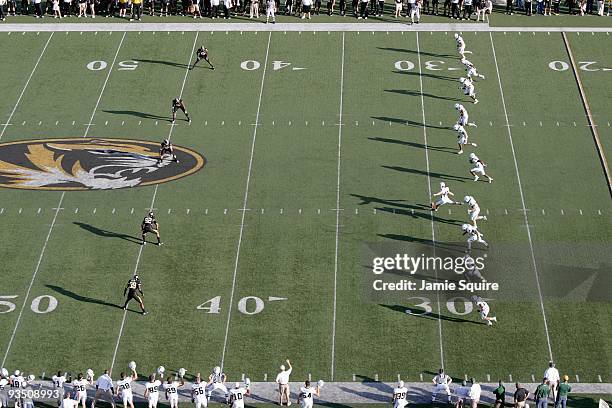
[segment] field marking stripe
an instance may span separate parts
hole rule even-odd
[[[112,374],[117,354],[124,328],[127,315],[127,310],[124,310],[121,323],[114,350],[109,372]],[[187,64],[187,68],[184,76],[179,95],[179,98],[182,98],[188,74],[190,69],[192,55],[194,54],[197,41],[199,34],[199,30],[195,36],[191,52]],[[134,269],[131,276],[135,276],[137,273],[144,245],[140,245]],[[158,190],[159,184],[156,184],[149,208],[149,210],[153,210]],[[168,140],[170,140],[175,126],[171,126],[169,131]]]
[[[243,234],[246,214],[246,211],[242,211],[241,221],[235,261],[232,281],[232,285],[226,325],[221,360],[220,365],[222,371],[226,353],[230,322],[236,283],[236,279],[238,267]],[[254,151],[256,141],[257,133],[259,126],[254,126],[252,142],[249,163],[243,204],[242,208],[247,208],[249,188],[252,170]],[[265,58],[260,89],[255,123],[259,123],[259,118],[265,80],[271,39],[271,32],[269,32]]]
[[[19,104],[40,62],[54,33],[52,32],[48,38],[29,76],[8,118],[4,124],[1,132],[0,133],[0,140],[4,135],[5,131],[13,117]]]
[[[538,292],[544,326],[550,360],[553,360],[553,356],[549,332],[545,309],[542,294],[539,276],[532,239],[530,230],[523,189],[515,150],[512,135],[511,126],[509,126],[509,119],[506,106],[501,79],[492,33],[489,33],[493,56],[496,69],[498,82],[502,103],[506,123],[506,127],[511,148],[513,159],[520,195],[524,220],[531,253],[531,258]]]
[[[16,334],[24,309],[29,297],[33,284],[41,265],[42,261],[44,255],[60,210],[66,192],[62,192],[60,199],[55,212],[40,254],[33,274],[27,290],[16,322],[14,327],[1,364],[0,366],[4,367],[7,358]]]
[[[418,31],[416,34],[417,54],[418,58],[419,72],[420,92],[422,112],[423,131],[424,143],[425,147],[426,167],[428,183],[429,198],[432,196],[431,179],[430,171],[429,150],[427,136],[427,128],[425,115],[423,79],[421,59],[419,36]],[[440,352],[440,366],[443,370],[445,366],[444,361],[443,340],[442,331],[441,308],[440,301],[439,290],[436,290],[437,305],[438,311],[438,325]],[[436,249],[435,230],[434,217],[433,212],[430,212],[432,239],[434,258]],[[436,281],[438,277],[436,268],[434,269]]]
[[[335,361],[335,345],[336,327],[337,305],[337,284],[338,264],[339,242],[340,211],[336,211],[335,251],[334,266],[334,281],[333,304],[332,340],[331,361],[331,381],[334,381]],[[338,126],[338,141],[337,164],[337,179],[336,202],[336,208],[340,209],[340,193],[341,169],[342,126]],[[343,31],[342,36],[341,76],[340,83],[339,116],[339,123],[342,123],[343,113],[343,95],[344,73],[345,47],[345,34]]]
[[[109,67],[107,75],[103,84],[102,89],[97,100],[94,108],[90,118],[87,125],[83,138],[87,137],[89,130],[91,126],[98,107],[105,90],[107,84],[114,67],[116,61],[124,40],[126,35],[125,30],[120,41],[110,67]]]
[[[603,168],[604,174],[607,180],[609,192],[612,198],[612,179],[607,160],[601,143],[596,124],[595,124],[582,82],[579,75],[569,41],[565,33],[562,32],[563,41],[570,60],[583,105],[586,112],[594,142]]]

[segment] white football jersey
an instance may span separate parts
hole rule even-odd
[[[300,389],[300,399],[302,403],[303,406],[312,406],[313,404],[313,398],[316,392],[315,388],[311,386],[309,387],[302,386]]]
[[[214,374],[216,373],[212,372],[210,377],[213,383],[221,383],[223,382],[223,378],[225,375],[224,373]]]
[[[434,377],[434,380],[436,384],[447,384],[449,379],[449,376],[445,374],[439,374]]]
[[[457,47],[460,47],[465,45],[463,38],[460,36],[458,36],[456,40]]]
[[[193,392],[193,396],[196,400],[201,402],[206,400],[205,389],[205,384],[201,382],[199,383],[193,383],[192,388]]]
[[[467,133],[465,129],[462,125],[459,125],[457,130],[458,136],[459,137],[467,136]]]
[[[445,186],[446,187],[441,188],[440,194],[441,192],[441,197],[447,198],[448,196],[449,191],[450,191],[449,187]]]
[[[229,391],[230,396],[232,403],[232,408],[244,408],[244,397],[246,393],[245,389],[241,387],[242,388],[234,388],[230,390]]]
[[[12,388],[20,388],[25,387],[26,383],[26,382],[23,376],[19,375],[19,376],[12,375],[10,378],[11,380],[11,384]]]
[[[83,379],[79,380],[77,379],[72,382],[75,392],[84,392],[86,391],[86,387],[88,384],[87,380]]]
[[[0,391],[4,391],[6,386],[9,384],[8,380],[4,378],[1,378],[0,381]]]
[[[66,378],[63,375],[61,376],[54,375],[52,378],[52,381],[55,388],[62,388],[65,382],[66,382]]]
[[[149,399],[151,397],[158,397],[159,393],[159,388],[161,385],[161,381],[157,380],[156,380],[152,382],[146,382],[145,387],[148,392]]]
[[[132,396],[132,393],[131,384],[133,380],[132,376],[128,376],[123,379],[117,381],[117,388],[122,391],[121,392],[124,397],[127,396]]]
[[[469,208],[474,208],[479,207],[478,204],[474,198],[475,197],[471,197],[469,201],[466,204],[471,207]]]
[[[406,397],[407,397],[407,393],[408,391],[406,387],[396,387],[393,392],[393,398],[394,408],[402,408],[408,404]]]
[[[164,388],[169,398],[177,398],[178,396],[178,392],[179,382],[175,381],[172,381],[172,382],[164,384]]]
[[[61,403],[61,408],[76,408],[78,405],[78,401],[74,400],[70,398],[64,398]]]
[[[481,301],[477,303],[477,305],[480,309],[482,314],[486,315],[485,316],[489,314],[490,309],[489,305],[485,302],[483,301]]]

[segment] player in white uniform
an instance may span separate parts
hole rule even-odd
[[[454,36],[456,41],[457,49],[458,53],[464,58],[466,53],[472,54],[471,53],[471,51],[467,51],[465,50],[466,46],[465,42],[461,36],[457,33],[455,33]]]
[[[10,381],[11,388],[22,388],[24,387],[26,382],[24,377],[22,376],[20,371],[19,370],[15,370],[14,374],[9,378],[9,383]]]
[[[480,78],[484,80],[485,79],[484,75],[482,75],[478,73],[476,68],[473,63],[466,59],[467,58],[461,58],[461,63],[465,66],[467,73],[468,78],[472,79],[472,77],[476,77]]]
[[[62,408],[77,408],[79,402],[76,400],[71,398],[71,396],[69,392],[67,392],[62,396],[59,397],[63,399],[62,400],[60,406]]]
[[[462,125],[456,124],[455,124],[453,128],[457,132],[457,136],[458,150],[457,154],[462,154],[463,152],[463,146],[465,146],[470,145],[477,148],[477,144],[469,142],[469,137],[466,130],[465,129]]]
[[[493,178],[486,174],[485,170],[486,164],[479,158],[473,153],[470,153],[469,157],[469,161],[474,167],[470,170],[470,174],[474,177],[474,181],[478,181],[479,177],[477,173],[487,178],[489,183],[493,182]]]
[[[8,406],[8,396],[7,389],[9,385],[9,381],[7,377],[9,372],[2,368],[2,372],[0,376],[0,408],[7,408]]]
[[[206,389],[207,396],[209,401],[213,391],[219,389],[223,391],[225,396],[227,402],[228,396],[228,392],[227,388],[224,383],[226,381],[226,377],[225,373],[222,373],[220,367],[216,366],[213,370],[209,376],[209,380]]]
[[[79,373],[77,378],[72,383],[73,388],[75,395],[76,404],[78,405],[80,403],[82,406],[82,408],[86,408],[87,393],[86,389],[87,385],[91,385],[91,381],[85,380],[83,373]]]
[[[126,408],[128,405],[130,408],[134,408],[132,386],[132,381],[136,381],[138,377],[135,369],[131,369],[131,374],[127,377],[124,372],[120,372],[120,380],[117,381],[117,396],[121,395],[123,403],[123,407]]]
[[[421,0],[411,0],[410,3],[410,16],[411,22],[412,24],[417,23],[417,25],[420,21],[420,18]]]
[[[236,382],[233,389],[229,390],[229,401],[231,408],[244,408],[244,396],[250,396],[250,388],[242,388],[240,383]]]
[[[474,105],[478,103],[478,99],[476,98],[475,87],[473,81],[469,78],[461,77],[460,76],[459,81],[461,83],[460,87],[463,91],[465,95],[469,96],[473,101]]]
[[[490,317],[489,315],[490,311],[490,307],[487,302],[486,302],[482,299],[477,299],[476,304],[481,319],[486,321],[488,326],[492,326],[493,322],[497,322],[497,318],[495,317]]]
[[[58,391],[57,397],[57,401],[58,407],[61,406],[62,401],[65,393],[64,389],[64,385],[66,381],[66,379],[64,375],[62,375],[61,371],[58,371],[57,374],[52,377],[52,381],[54,389]]]
[[[403,381],[400,380],[395,388],[394,387],[392,400],[393,402],[393,408],[403,408],[408,405],[407,396],[408,391]]]
[[[464,197],[464,203],[469,206],[468,210],[468,214],[473,224],[473,226],[477,227],[476,221],[481,219],[487,222],[487,217],[479,215],[481,210],[477,202],[473,196],[468,195]]]
[[[454,106],[457,111],[459,111],[460,116],[457,122],[457,124],[458,124],[465,127],[466,126],[470,126],[477,127],[476,123],[470,122],[469,121],[469,116],[467,110],[462,104],[456,103]]]
[[[467,242],[468,246],[468,251],[471,251],[472,245],[473,242],[477,242],[481,243],[486,247],[488,247],[488,243],[483,239],[483,234],[479,231],[477,227],[467,224],[463,224],[462,227],[463,235],[469,234]]]
[[[197,372],[195,381],[192,385],[191,398],[192,396],[192,402],[195,403],[195,408],[207,408],[208,404],[208,400],[206,396],[206,392],[205,390],[206,384],[203,383],[201,379],[201,374]]]
[[[436,201],[431,203],[431,210],[436,211],[441,206],[445,204],[450,204],[461,205],[461,202],[457,202],[452,200],[449,196],[455,196],[446,185],[444,182],[440,182],[440,192],[434,194],[433,197],[441,197]]]
[[[297,399],[297,403],[300,404],[302,408],[313,408],[313,400],[314,396],[320,397],[320,389],[319,385],[312,387],[310,381],[307,380],[301,388]]]
[[[166,383],[164,385],[166,399],[170,402],[170,408],[178,408],[178,388],[184,385],[184,381],[182,377],[178,381],[174,380],[169,376]]]
[[[159,389],[162,385],[163,377],[161,377],[161,381],[155,379],[155,375],[153,374],[149,376],[149,381],[145,385],[145,389],[144,396],[148,401],[148,408],[156,408],[158,403],[159,395]]]
[[[452,381],[451,377],[444,373],[444,369],[440,369],[438,374],[433,378],[432,382],[434,385],[434,389],[432,393],[432,403],[435,402],[436,394],[443,393],[447,395],[447,400],[449,404],[451,402],[451,398],[450,385]]]

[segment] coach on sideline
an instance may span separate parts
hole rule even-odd
[[[94,399],[91,405],[91,408],[95,408],[95,404],[100,397],[104,397],[110,403],[113,408],[115,408],[115,403],[113,397],[115,393],[112,380],[109,374],[108,368],[97,380],[96,385],[96,391]]]
[[[287,406],[291,406],[290,396],[289,381],[289,377],[292,371],[292,367],[288,358],[286,362],[288,366],[288,369],[283,365],[280,366],[280,372],[278,373],[275,381],[279,386],[279,405],[282,406],[283,404],[283,396],[286,396]]]

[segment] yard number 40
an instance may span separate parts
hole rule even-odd
[[[246,315],[254,315],[259,313],[263,311],[265,306],[264,302],[261,298],[254,296],[248,296],[240,299],[237,305],[239,312]],[[197,306],[197,310],[206,310],[208,314],[219,314],[221,309],[220,302],[221,304],[221,296],[217,296]]]

